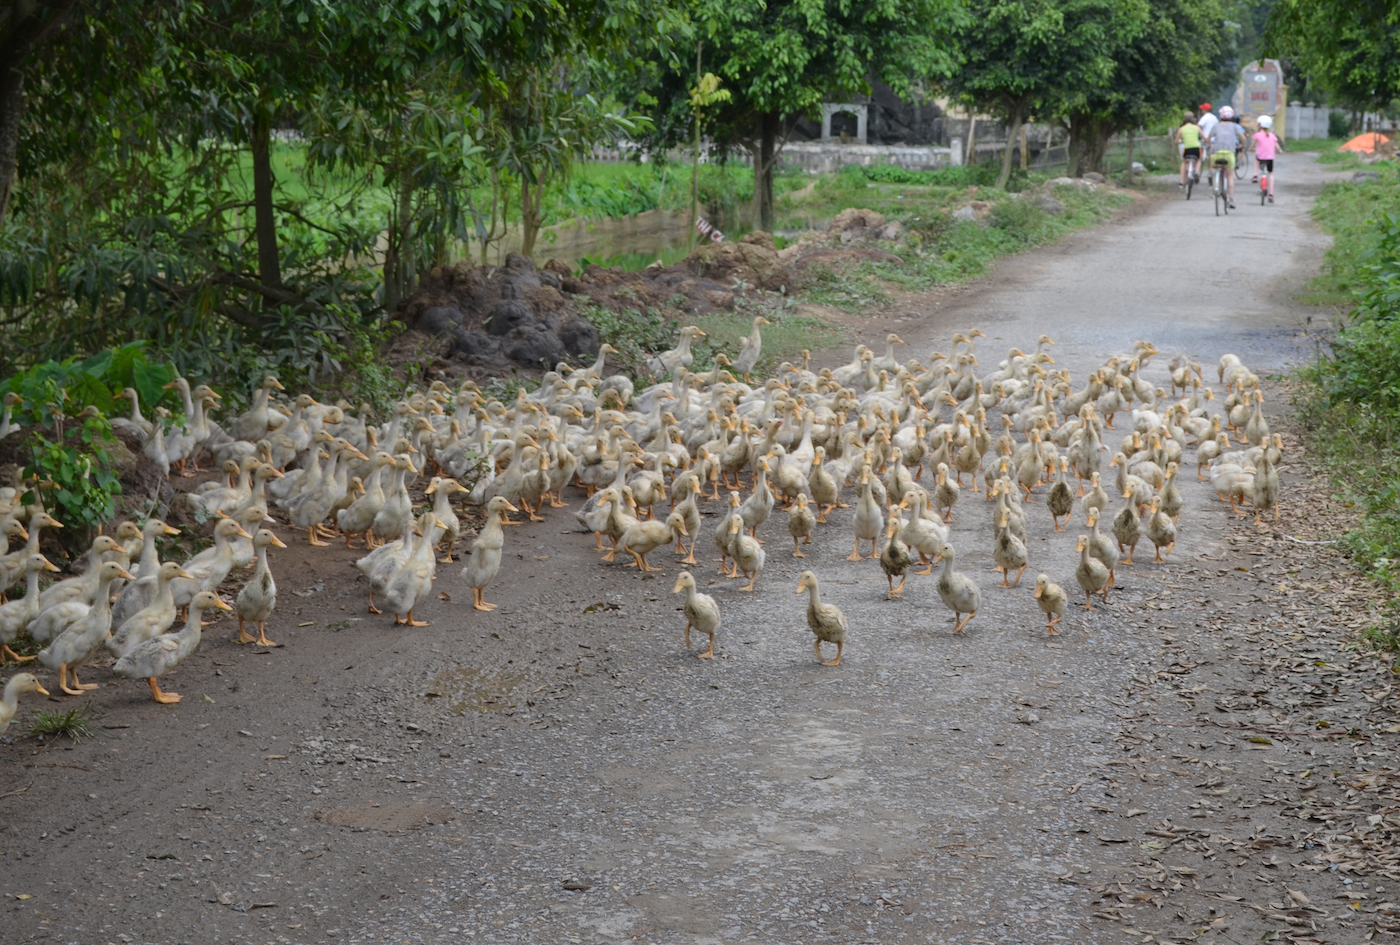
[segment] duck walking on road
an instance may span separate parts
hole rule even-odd
[[[848,628],[847,618],[838,606],[821,601],[818,579],[812,571],[803,571],[795,594],[800,595],[805,592],[810,595],[806,615],[809,628],[815,635],[814,650],[820,663],[827,666],[836,666],[840,664]],[[833,643],[838,647],[836,655],[831,661],[824,658],[821,649],[822,642]]]

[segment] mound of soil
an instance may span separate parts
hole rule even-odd
[[[601,344],[597,328],[580,313],[580,305],[596,305],[614,311],[655,309],[679,315],[702,315],[733,308],[736,294],[747,288],[796,291],[811,265],[838,266],[869,260],[898,261],[881,243],[897,243],[903,236],[902,226],[871,210],[849,209],[836,216],[826,231],[807,231],[795,243],[779,250],[771,234],[757,230],[734,242],[707,243],[677,264],[630,272],[590,265],[577,274],[565,263],[552,259],[539,269],[528,256],[512,253],[501,267],[482,267],[463,262],[429,271],[415,294],[403,303],[395,315],[408,329],[394,348],[437,348],[432,352],[483,376],[518,369],[548,370],[560,361],[593,357]]]

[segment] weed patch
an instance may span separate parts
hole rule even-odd
[[[66,737],[76,742],[94,738],[96,734],[94,727],[99,717],[87,704],[66,710],[39,710],[34,713],[29,734],[36,739],[49,740]]]

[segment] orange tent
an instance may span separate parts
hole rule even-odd
[[[1389,136],[1375,132],[1358,135],[1340,147],[1339,150],[1370,154],[1375,152],[1381,145],[1390,141]]]

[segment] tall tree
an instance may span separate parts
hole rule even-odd
[[[1011,173],[1012,141],[1030,115],[1052,113],[1067,96],[1087,87],[1101,87],[1109,81],[1115,67],[1114,52],[1140,32],[1147,15],[1146,0],[969,0],[970,17],[958,36],[965,60],[946,85],[949,90],[978,109],[995,114],[1005,122],[1008,140],[996,186],[1004,188]]]
[[[712,141],[720,152],[739,146],[749,152],[754,168],[756,209],[760,228],[773,229],[773,173],[784,141],[799,118],[814,115],[821,102],[869,94],[871,78],[878,77],[903,96],[917,93],[928,81],[948,74],[956,63],[956,46],[950,34],[963,20],[961,0],[690,0],[689,11],[696,28],[693,40],[677,44],[675,61],[656,64],[645,97],[651,102],[657,130],[649,142],[657,147],[675,146],[685,140],[693,117],[689,92],[695,81],[696,43],[703,43],[702,68],[717,75],[732,98],[712,109]]]
[[[1181,111],[1209,97],[1214,89],[1231,84],[1237,52],[1230,33],[1222,27],[1226,16],[1221,0],[1149,0],[1141,27],[1112,49],[1112,70],[1102,81],[1069,89],[1059,104],[1070,130],[1070,160],[1075,176],[1088,169],[1101,170],[1110,138],[1156,118],[1176,119]]]
[[[1295,67],[1337,100],[1358,110],[1385,109],[1400,97],[1400,4],[1392,0],[1278,0],[1270,15],[1266,35],[1267,52],[1292,58]]]

